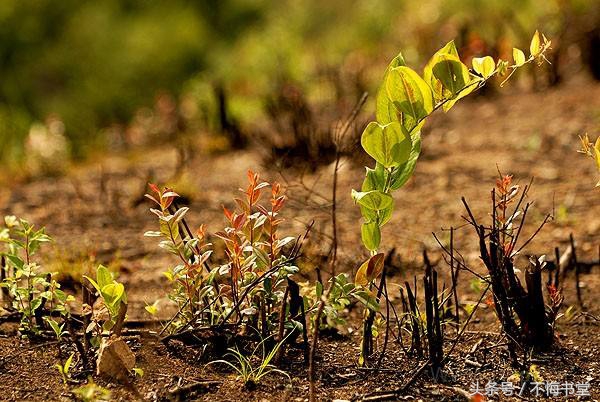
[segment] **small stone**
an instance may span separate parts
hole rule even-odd
[[[107,339],[103,339],[100,346],[97,362],[97,375],[116,379],[120,381],[127,381],[129,373],[135,366],[136,359],[134,354],[122,338],[118,337],[112,337]]]

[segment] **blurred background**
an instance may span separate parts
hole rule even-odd
[[[512,46],[526,47],[536,27],[553,40],[552,64],[534,74],[522,74],[512,83],[537,92],[583,75],[600,80],[600,2],[596,0],[277,0],[114,0],[92,1],[70,0],[4,0],[0,2],[0,159],[3,178],[28,178],[62,173],[70,164],[104,154],[176,142],[207,153],[243,147],[258,141],[275,154],[300,147],[299,154],[317,157],[327,148],[327,140],[320,140],[318,134],[347,113],[365,91],[374,91],[389,60],[401,49],[409,65],[420,69],[435,50],[455,38],[462,60],[470,66],[470,57],[486,54],[511,60]],[[498,86],[487,90],[483,96],[499,90]]]

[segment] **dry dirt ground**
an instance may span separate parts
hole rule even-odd
[[[449,233],[442,228],[457,227],[456,244],[474,270],[481,270],[472,229],[464,226],[461,196],[465,196],[479,220],[488,219],[491,189],[501,169],[522,186],[535,179],[528,199],[534,202],[523,240],[529,236],[548,212],[555,218],[524,251],[528,254],[553,254],[555,246],[566,249],[570,232],[575,236],[579,260],[592,261],[599,259],[600,233],[600,190],[593,188],[599,177],[592,162],[579,154],[578,134],[600,135],[600,83],[580,79],[546,91],[477,98],[459,105],[448,114],[437,114],[423,133],[423,155],[409,184],[396,194],[396,213],[383,232],[383,249],[396,248],[397,255],[390,281],[390,292],[397,303],[400,284],[422,274],[421,250],[428,249],[445,278],[448,272],[431,232],[446,240]],[[100,261],[118,270],[127,287],[131,320],[151,319],[143,307],[160,298],[161,317],[168,318],[168,285],[161,273],[174,262],[142,234],[156,225],[142,197],[148,179],[161,183],[170,182],[190,200],[190,221],[195,224],[206,223],[212,233],[223,225],[221,205],[231,205],[238,188],[244,184],[246,170],[250,168],[289,187],[285,231],[292,235],[302,233],[307,223],[315,218],[315,230],[302,264],[302,276],[308,278],[328,248],[329,206],[332,166],[317,167],[316,171],[304,173],[302,167],[282,172],[261,162],[260,153],[254,149],[215,155],[198,154],[186,167],[183,176],[173,179],[178,154],[170,146],[103,157],[71,169],[67,175],[12,184],[0,188],[0,213],[17,215],[46,228],[56,242],[44,258],[51,268],[77,275]],[[196,350],[168,349],[147,332],[130,340],[145,375],[133,384],[140,396],[148,400],[168,399],[170,390],[197,381],[214,381],[188,399],[213,400],[307,400],[306,371],[299,357],[291,357],[284,367],[292,376],[291,386],[285,377],[274,376],[252,391],[245,391],[232,373],[221,372],[196,358]],[[436,385],[426,372],[397,397],[404,400],[461,400],[475,382],[505,381],[513,372],[502,344],[492,309],[484,304],[448,362],[446,384]],[[405,355],[394,342],[382,363],[383,371],[359,370],[355,365],[358,354],[358,308],[349,311],[351,334],[324,337],[317,357],[320,399],[358,399],[371,392],[399,388],[423,361]],[[598,332],[600,309],[594,296],[600,287],[597,265],[581,277],[584,304],[590,316],[572,315],[558,322],[558,345],[553,352],[536,357],[534,361],[544,381],[590,383],[591,399],[600,398],[600,336]],[[17,337],[14,325],[0,325],[0,400],[71,400],[73,385],[64,385],[56,369],[56,346],[37,347]],[[368,255],[360,246],[359,215],[348,194],[362,182],[363,168],[357,162],[344,158],[339,178],[338,206],[340,259],[337,271],[353,272]],[[459,284],[461,304],[477,301],[478,294],[470,288],[471,278],[465,272]],[[576,306],[574,277],[571,272],[564,281],[565,307]],[[112,391],[114,400],[135,400],[132,390],[97,380]],[[483,340],[470,360],[465,357],[479,340]]]

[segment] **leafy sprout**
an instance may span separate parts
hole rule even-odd
[[[577,152],[582,153],[590,157],[594,160],[599,173],[600,173],[600,137],[598,137],[594,143],[591,142],[587,133],[580,137],[582,149]],[[596,185],[596,187],[600,187],[600,180]]]

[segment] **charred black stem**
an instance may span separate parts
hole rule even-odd
[[[578,305],[581,310],[585,310],[583,303],[581,292],[580,283],[580,265],[578,262],[577,258],[574,238],[572,232],[569,238],[572,250],[571,259],[572,264],[575,270],[575,279],[577,299]]]
[[[443,346],[444,338],[442,330],[441,318],[439,311],[438,288],[438,278],[437,273],[431,264],[426,252],[424,250],[423,255],[425,267],[425,274],[423,278],[427,329],[426,333],[428,342],[429,362],[432,373],[439,373],[443,364]]]

